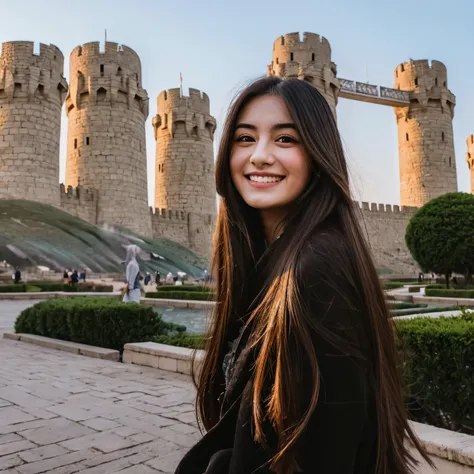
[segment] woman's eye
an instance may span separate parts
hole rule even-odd
[[[287,135],[278,137],[276,141],[280,143],[297,143],[297,140],[294,138],[290,136],[285,136]]]
[[[237,137],[236,141],[239,142],[252,142],[254,141],[253,137],[246,135],[242,135],[238,137]]]

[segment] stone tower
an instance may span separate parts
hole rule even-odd
[[[151,224],[147,201],[147,169],[145,135],[145,121],[148,115],[148,96],[142,86],[141,63],[137,54],[130,48],[106,41],[104,51],[100,50],[99,41],[76,47],[70,55],[70,89],[66,102],[68,125],[66,184],[74,187],[78,185],[98,189],[97,225],[107,224],[123,226],[143,235],[151,235]]]
[[[61,115],[61,108],[67,93],[67,83],[63,75],[64,56],[56,46],[40,44],[39,52],[35,52],[34,42],[3,42],[0,58],[0,199],[24,199],[59,206],[60,202],[59,183],[59,150]]]
[[[305,32],[301,41],[299,33],[293,33],[287,34],[276,39],[273,44],[272,62],[268,67],[267,75],[274,75],[284,78],[297,78],[305,80],[309,82],[318,89],[325,98],[333,111],[334,116],[336,116],[336,111],[337,99],[339,88],[339,82],[336,77],[337,73],[337,67],[331,60],[331,48],[327,39],[316,34]]]
[[[400,202],[402,206],[414,206],[419,207],[434,198],[449,192],[457,192],[457,181],[452,122],[454,114],[455,97],[448,88],[446,67],[440,61],[414,60],[399,65],[395,71],[395,89],[410,91],[410,106],[395,108],[398,130],[400,179]]]
[[[466,139],[467,147],[466,160],[468,164],[468,166],[470,170],[470,185],[471,193],[474,194],[474,134],[472,134]]]
[[[153,122],[156,144],[155,208],[177,210],[215,216],[216,212],[216,195],[214,177],[214,166],[213,141],[216,121],[210,114],[210,105],[208,95],[195,89],[189,89],[189,96],[182,96],[179,88],[161,92],[157,98],[158,114],[153,118]]]

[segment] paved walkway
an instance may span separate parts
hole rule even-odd
[[[194,389],[186,376],[131,365],[93,359],[13,341],[0,339],[0,467],[0,473],[34,474],[46,472],[53,474],[68,474],[72,473],[97,474],[119,472],[123,474],[172,473],[187,449],[200,437],[196,428],[193,403]]]

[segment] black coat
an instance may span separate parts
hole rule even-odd
[[[320,393],[318,403],[309,426],[297,444],[297,461],[304,474],[375,474],[377,434],[374,399],[374,387],[371,362],[347,355],[334,347],[329,341],[317,334],[313,335],[320,372]],[[271,472],[266,463],[274,452],[272,448],[272,432],[269,428],[267,439],[270,448],[265,449],[254,442],[252,432],[250,396],[252,392],[251,366],[256,354],[247,345],[248,331],[244,332],[241,343],[243,347],[237,360],[233,376],[222,402],[222,415],[219,422],[187,453],[176,470],[176,474],[262,474]],[[351,259],[349,251],[336,231],[329,231],[315,237],[304,251],[301,292],[306,308],[319,323],[340,335],[348,346],[353,344],[360,348],[369,342],[369,331],[363,317],[363,310],[358,296],[355,274],[345,275],[340,272],[342,259]],[[311,386],[310,377],[302,390]]]

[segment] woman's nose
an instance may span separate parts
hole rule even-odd
[[[266,165],[270,165],[274,163],[275,159],[272,152],[270,147],[263,143],[259,143],[255,149],[250,159],[251,163],[258,168]]]

